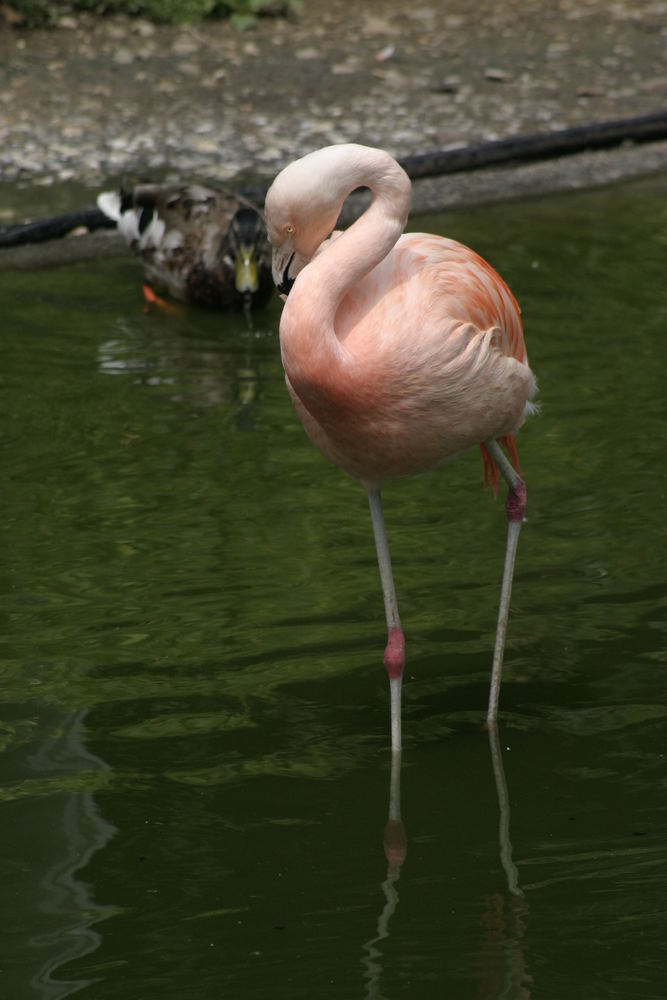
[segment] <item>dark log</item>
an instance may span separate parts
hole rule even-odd
[[[640,143],[667,139],[667,112],[618,119],[470,145],[459,148],[403,157],[398,160],[412,180],[460,172],[473,171],[497,165],[552,159],[586,151],[610,148],[626,142]],[[113,228],[115,223],[107,218],[97,207],[83,210],[43,220],[0,228],[0,248],[47,241],[65,236],[76,228],[85,227],[90,232],[103,228]],[[266,189],[256,189],[244,194],[259,204],[263,203]]]

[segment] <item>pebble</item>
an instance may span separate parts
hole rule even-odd
[[[197,41],[189,35],[181,35],[174,40],[171,46],[171,51],[176,55],[181,56],[192,55],[198,52],[199,47]]]
[[[133,31],[143,38],[148,38],[154,36],[156,31],[156,27],[153,23],[138,18],[133,24]]]
[[[121,48],[116,51],[113,56],[113,62],[122,66],[129,65],[134,61],[135,53],[128,48]]]
[[[510,74],[499,68],[489,67],[485,69],[484,75],[486,79],[495,82],[506,82],[511,79]]]

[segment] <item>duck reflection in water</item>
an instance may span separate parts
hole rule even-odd
[[[479,952],[480,977],[474,1000],[529,1000],[531,978],[527,972],[523,941],[529,907],[519,883],[517,868],[513,861],[510,834],[510,803],[497,724],[490,724],[488,728],[490,752],[499,812],[499,843],[500,861],[506,878],[507,892],[491,892],[486,896],[483,920],[484,936]],[[365,1000],[382,1000],[381,981],[383,970],[383,952],[381,943],[390,937],[389,923],[398,908],[399,898],[397,885],[407,853],[407,834],[401,815],[401,799],[400,788],[402,753],[392,752],[388,818],[384,831],[383,844],[388,867],[386,877],[380,885],[385,900],[377,920],[375,935],[363,945]]]
[[[115,336],[100,342],[97,351],[98,371],[107,376],[130,378],[139,392],[143,387],[152,393],[161,393],[174,404],[200,408],[218,408],[229,415],[239,431],[254,431],[257,406],[262,400],[262,388],[273,360],[273,328],[258,323],[249,308],[226,314],[222,330],[212,325],[200,314],[197,318],[196,335],[193,336],[191,307],[178,304],[166,315],[161,312],[158,316],[129,315],[117,323]]]

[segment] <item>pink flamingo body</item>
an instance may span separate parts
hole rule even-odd
[[[527,362],[519,306],[503,280],[479,255],[455,241],[423,233],[401,235],[410,206],[410,181],[395,161],[385,152],[347,143],[317,151],[288,166],[275,180],[266,199],[266,219],[273,250],[274,280],[287,295],[280,325],[281,348],[288,388],[309,437],[328,458],[362,482],[368,491],[382,579],[389,638],[384,660],[392,683],[392,745],[400,749],[400,682],[404,661],[404,649],[380,502],[380,488],[387,479],[421,473],[477,444],[483,444],[486,468],[497,481],[498,467],[509,484],[508,515],[516,539],[525,508],[525,486],[496,443],[503,439],[516,463],[514,435],[530,410],[536,382]],[[374,197],[369,209],[345,232],[330,235],[345,197],[361,184],[370,187]],[[494,707],[486,718],[495,722],[497,691]]]

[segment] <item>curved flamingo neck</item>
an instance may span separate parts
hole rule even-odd
[[[384,175],[377,179],[365,176],[359,183],[369,187],[373,195],[372,203],[361,216],[350,227],[327,246],[325,250],[310,263],[305,271],[311,293],[315,282],[319,286],[317,296],[323,307],[328,306],[332,320],[336,308],[346,293],[387,256],[403,232],[410,206],[410,182],[402,170],[392,162],[396,169],[395,176]],[[360,184],[355,184],[345,192],[343,199],[356,188]]]
[[[340,163],[330,163],[331,176],[321,178],[323,186],[333,187],[331,201],[340,210],[345,198],[360,185],[370,188],[373,198],[371,205],[347,230],[327,245],[299,274],[287,300],[281,324],[281,339],[286,370],[297,393],[307,405],[308,382],[316,382],[318,395],[322,393],[323,383],[336,377],[342,358],[342,348],[336,337],[334,326],[335,315],[346,293],[387,256],[404,230],[410,206],[410,182],[406,174],[391,157],[379,150],[366,150],[365,158],[357,154],[350,165],[342,149]]]

